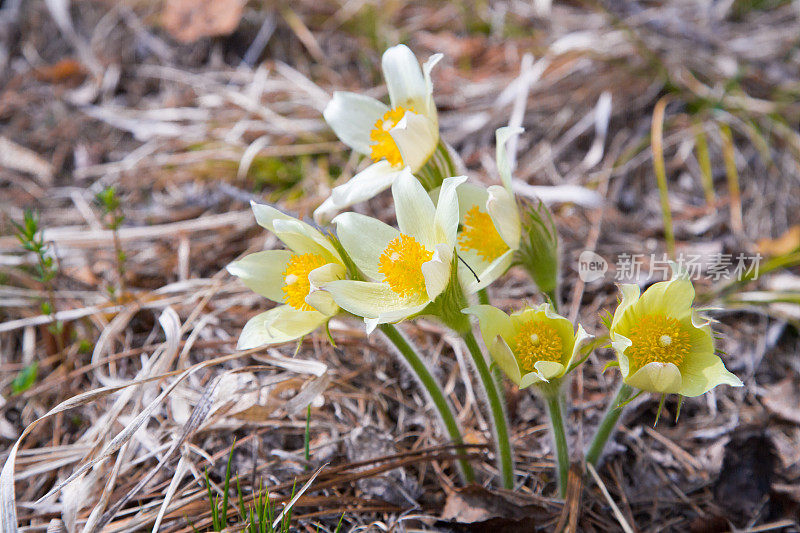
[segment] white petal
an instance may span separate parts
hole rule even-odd
[[[668,394],[679,393],[681,389],[682,381],[681,373],[676,365],[669,363],[651,362],[644,366],[633,374],[627,377],[625,381],[627,384],[645,391]]]
[[[387,284],[381,283],[344,280],[326,283],[322,288],[333,296],[334,301],[343,309],[357,316],[365,318],[378,318],[384,315],[390,315],[399,317],[395,321],[414,313],[413,309],[424,307],[427,302],[405,300],[398,297]]]
[[[550,361],[535,361],[534,367],[539,375],[546,381],[563,376],[566,368],[562,363]]]
[[[459,200],[456,192],[458,187],[467,180],[466,176],[446,178],[443,182],[436,207],[434,222],[436,230],[436,240],[447,244],[452,248],[456,247],[457,233],[459,221]]]
[[[522,377],[518,362],[509,346],[501,336],[497,335],[493,340],[484,339],[484,343],[487,344],[488,351],[494,360],[498,365],[515,384],[520,385]]]
[[[386,248],[389,242],[399,236],[400,232],[394,228],[376,219],[358,213],[348,212],[340,215],[334,219],[337,229],[337,236],[345,249],[358,268],[369,278],[376,281],[383,281],[383,275],[378,270],[380,256]]]
[[[390,99],[393,108],[399,106],[416,108],[420,112],[426,107],[427,99],[427,86],[418,60],[407,46],[401,44],[390,48],[382,56],[382,68]]]
[[[330,196],[314,211],[314,218],[317,223],[326,223],[339,212],[353,205],[372,198],[390,187],[401,171],[394,168],[384,159],[368,166],[345,183],[333,189]]]
[[[432,301],[443,292],[449,281],[452,262],[452,249],[445,244],[436,245],[432,259],[422,264],[421,268],[425,282],[428,298]]]
[[[333,198],[329,196],[313,213],[313,217],[316,223],[322,225],[328,223],[340,210],[333,200]]]
[[[313,269],[309,274],[310,290],[304,301],[321,313],[327,316],[332,316],[338,312],[338,307],[329,293],[319,289],[326,283],[336,280],[345,279],[346,275],[346,270],[343,265],[332,263]]]
[[[286,269],[286,265],[292,256],[291,252],[284,250],[268,250],[247,255],[239,261],[234,261],[226,267],[229,273],[240,278],[249,289],[273,301],[280,302],[285,302],[283,273]]]
[[[627,311],[640,299],[640,288],[635,284],[623,284],[618,286],[622,294],[622,298],[614,313],[611,326],[611,330],[615,330],[625,316]]]
[[[582,325],[578,323],[578,328],[575,339],[571,356],[567,364],[568,371],[571,366],[580,361],[580,351],[582,347],[586,342],[594,337],[594,336],[586,332]]]
[[[382,313],[375,319],[365,318],[365,323],[367,327],[367,332],[370,333],[376,325],[386,323],[394,323],[413,317],[424,310],[428,303],[423,303],[406,308],[389,311]]]
[[[484,188],[468,182],[462,184],[457,188],[459,211],[459,219],[463,221],[464,217],[469,210],[476,205],[484,212],[488,197],[488,191]]]
[[[432,251],[436,243],[434,228],[435,208],[431,199],[421,184],[406,167],[392,185],[392,189],[398,225],[401,233],[411,236],[428,249]]]
[[[543,375],[538,371],[530,372],[523,375],[518,385],[520,389],[524,389],[538,383],[550,381]]]
[[[376,123],[389,109],[385,104],[373,98],[367,96],[349,92],[342,92],[336,91],[323,112],[325,120],[340,140],[356,151],[366,155],[370,155],[372,141],[369,135]]]
[[[506,149],[506,143],[511,136],[521,133],[525,129],[518,127],[503,127],[496,130],[496,163],[503,185],[509,192],[513,194],[512,187],[512,182],[511,171]]]
[[[304,300],[306,304],[307,304],[325,316],[330,317],[334,315],[338,312],[339,308],[330,294],[325,291],[317,290],[318,291],[308,293]]]
[[[326,321],[327,317],[316,311],[298,311],[287,305],[282,305],[255,316],[248,321],[242,331],[236,348],[242,350],[270,344],[282,343],[295,340],[313,331]]]
[[[616,353],[620,371],[624,380],[630,374],[630,362],[625,352],[632,344],[631,340],[624,336],[612,331],[610,334],[611,344]]]
[[[434,67],[442,58],[444,54],[438,53],[431,56],[423,65],[423,72],[426,85],[427,95],[427,109],[426,113],[436,125],[438,130],[438,122],[437,113],[433,96],[433,84],[431,78],[431,72]]]
[[[491,305],[475,305],[462,310],[462,313],[476,316],[478,318],[481,334],[487,347],[490,347],[492,340],[498,336],[508,340],[513,339],[516,333],[510,318],[505,312]]]
[[[324,235],[310,225],[280,211],[269,205],[251,202],[251,204],[257,223],[266,229],[274,233],[291,249],[296,253],[319,253],[337,262],[342,262],[335,249]]]
[[[488,286],[504,274],[509,269],[513,262],[514,258],[514,250],[509,250],[487,265],[485,262],[480,263],[481,266],[486,265],[482,270],[476,270],[477,278],[460,262],[460,277],[467,293],[471,294]],[[471,262],[469,267],[476,268]],[[465,252],[458,252],[462,257]]]
[[[274,220],[274,234],[290,249],[296,254],[303,254],[310,253],[320,255],[329,262],[342,262],[337,252],[331,243],[316,230],[304,223],[297,220]]]
[[[292,217],[269,205],[261,204],[251,201],[251,207],[255,216],[257,223],[269,231],[274,232],[274,220],[297,220],[296,218]]]
[[[488,196],[486,209],[491,217],[496,229],[503,240],[510,248],[515,250],[519,248],[519,244],[521,233],[521,227],[520,216],[514,196],[503,187],[495,185],[487,188]]]
[[[348,182],[333,189],[331,195],[338,208],[342,209],[371,198],[390,187],[400,171],[394,168],[384,159],[372,164],[351,178]]]
[[[439,133],[436,124],[424,115],[408,111],[403,117],[389,132],[399,151],[404,165],[411,167],[412,172],[417,172],[429,159],[435,150],[439,139]]]

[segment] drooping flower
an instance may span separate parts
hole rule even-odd
[[[676,277],[669,281],[655,283],[642,294],[636,284],[621,285],[622,299],[614,314],[610,329],[610,340],[615,351],[624,382],[633,387],[646,391],[665,394],[674,393],[691,397],[700,395],[721,384],[741,386],[742,382],[726,369],[720,357],[715,354],[713,334],[708,320],[703,319],[692,307],[695,293],[692,283],[684,277]]]
[[[332,216],[347,207],[370,198],[389,188],[405,167],[410,167],[413,174],[419,171],[433,155],[439,142],[438,117],[432,94],[431,70],[441,58],[441,54],[432,55],[421,68],[412,51],[404,44],[387,49],[382,58],[382,68],[388,91],[391,107],[371,97],[349,92],[335,92],[322,115],[341,141],[357,152],[370,157],[373,163],[344,184],[333,189],[330,196],[314,213],[315,221],[326,222]]]
[[[535,384],[546,383],[562,377],[581,361],[578,356],[583,343],[590,338],[581,325],[575,333],[572,323],[564,317],[553,312],[547,302],[536,307],[529,307],[509,315],[497,308],[489,305],[478,305],[467,308],[462,312],[477,316],[483,339],[493,359],[512,381],[522,389]]]
[[[247,349],[269,344],[287,342],[304,336],[323,324],[340,310],[329,294],[318,289],[323,283],[345,278],[346,270],[342,258],[328,239],[310,225],[285,214],[271,206],[251,203],[258,224],[275,234],[289,250],[270,250],[253,253],[228,265],[227,270],[233,275],[239,277],[248,288],[270,300],[283,304],[251,318],[244,327],[238,342],[238,349]]]
[[[441,295],[451,281],[458,222],[458,207],[456,188],[466,177],[453,177],[445,179],[441,189],[439,204],[436,208],[423,187],[406,167],[392,186],[399,230],[373,218],[351,212],[340,214],[334,220],[339,241],[367,281],[348,280],[332,281],[321,286],[343,310],[364,318],[370,332],[377,324],[397,322],[420,313]]]
[[[503,185],[492,185],[486,189],[466,182],[458,187],[461,229],[458,236],[458,253],[476,275],[471,278],[465,274],[461,277],[466,280],[466,292],[474,292],[487,286],[506,272],[514,261],[521,237],[521,229],[519,209],[511,187],[511,175],[505,145],[511,136],[522,131],[521,128],[504,127],[496,131],[496,154],[497,164]]]
[[[496,131],[496,162],[503,186],[493,185],[485,189],[471,184],[463,184],[458,191],[459,197],[461,228],[459,235],[459,253],[476,275],[467,287],[468,292],[474,292],[487,286],[506,272],[512,264],[518,264],[526,270],[540,290],[555,300],[557,291],[558,271],[558,239],[554,223],[548,209],[542,202],[532,203],[517,199],[513,193],[511,172],[506,147],[507,142],[513,135],[523,132],[522,128],[503,127]]]

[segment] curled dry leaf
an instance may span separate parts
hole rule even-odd
[[[800,223],[791,227],[779,237],[776,239],[762,239],[758,241],[757,246],[758,252],[770,256],[777,256],[786,255],[800,249]]]
[[[210,37],[230,34],[236,29],[242,16],[245,3],[243,0],[167,0],[162,11],[162,23],[166,30],[177,40],[184,43],[190,43],[204,37]]]
[[[440,520],[436,525],[451,531],[477,532],[482,531],[527,531],[532,530],[557,516],[557,512],[546,507],[542,500],[508,490],[490,490],[474,485],[453,491],[449,494]]]
[[[800,425],[800,393],[793,379],[790,377],[778,383],[765,388],[765,391],[761,399],[765,407],[773,414],[787,421]]]

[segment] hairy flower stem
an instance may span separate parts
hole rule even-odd
[[[503,488],[512,489],[514,480],[512,455],[504,404],[496,383],[486,363],[485,359],[471,330],[466,330],[461,333],[474,362],[485,391],[489,405],[493,424],[498,466],[501,473]]]
[[[586,462],[596,467],[606,443],[612,434],[623,411],[624,405],[631,396],[633,392],[633,388],[623,382],[613,400],[611,400],[594,437],[586,453]]]
[[[550,383],[542,383],[538,387],[545,401],[550,421],[550,428],[555,448],[558,477],[558,484],[559,494],[563,499],[566,490],[570,463],[568,445],[566,437],[562,406],[563,400],[559,384],[555,380]]]
[[[427,393],[434,405],[444,427],[448,434],[451,441],[456,445],[463,446],[463,439],[451,407],[441,388],[420,357],[402,333],[394,326],[390,324],[382,324],[378,326],[381,331],[400,353],[411,368],[417,379]],[[474,472],[466,457],[465,451],[462,447],[458,449],[460,470],[465,483],[475,483],[475,478]]]

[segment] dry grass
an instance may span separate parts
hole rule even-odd
[[[14,486],[2,486],[3,503],[15,506],[20,530],[121,531],[203,529],[210,522],[203,473],[218,483],[235,436],[238,440],[232,461],[247,496],[264,483],[281,502],[327,463],[294,508],[297,531],[333,530],[344,511],[344,530],[398,530],[432,523],[457,480],[452,458],[414,381],[378,338],[367,338],[357,321],[337,318],[331,326],[336,348],[319,332],[294,345],[237,353],[235,342],[243,323],[267,304],[224,272],[224,265],[243,254],[277,244],[255,225],[247,204],[257,198],[307,217],[335,184],[352,176],[359,162],[337,142],[320,115],[331,91],[342,88],[383,96],[378,65],[383,48],[404,41],[420,56],[446,54],[434,76],[443,137],[459,152],[472,179],[494,184],[493,130],[508,124],[526,127],[514,148],[518,193],[542,195],[554,210],[563,243],[565,313],[599,332],[599,313],[616,303],[612,282],[584,284],[577,279],[577,256],[588,248],[613,261],[619,253],[663,253],[666,249],[650,140],[652,109],[665,96],[662,146],[678,253],[754,253],[760,239],[776,239],[800,221],[800,8],[796,2],[559,3],[541,17],[529,3],[294,2],[288,5],[248,6],[235,33],[181,45],[159,26],[160,2],[6,2],[0,10],[0,314],[0,443],[17,456]],[[701,298],[714,307],[726,363],[747,385],[742,389],[723,388],[684,404],[679,425],[667,419],[652,430],[657,398],[641,397],[629,411],[610,458],[594,477],[573,476],[566,504],[555,501],[544,410],[530,394],[507,389],[521,493],[542,508],[541,530],[566,525],[574,530],[720,531],[717,516],[732,516],[717,492],[724,447],[732,435],[763,434],[775,445],[778,464],[768,482],[769,504],[749,508],[740,524],[778,530],[796,518],[800,499],[799,349],[800,260],[791,247],[776,253],[775,270],[748,284],[700,283]],[[486,447],[487,423],[459,360],[462,346],[434,323],[419,321],[404,328],[424,351],[459,412],[479,474],[487,484],[495,471]],[[22,251],[11,231],[27,206],[37,209],[60,266],[53,293],[59,318],[65,322],[62,352],[39,307],[49,290],[31,276],[35,257]],[[574,441],[587,441],[617,376],[600,372],[612,354],[601,348],[584,366],[573,384],[570,426]],[[125,294],[111,297],[107,288],[117,286],[113,232],[106,230],[93,196],[111,184],[118,188],[126,220],[117,237],[126,255]],[[540,298],[521,272],[512,271],[490,291],[494,304],[509,309]],[[10,394],[13,379],[36,360],[37,382],[19,395]],[[357,209],[391,221],[389,199],[384,195]],[[304,459],[305,407],[311,400],[310,461]]]

